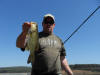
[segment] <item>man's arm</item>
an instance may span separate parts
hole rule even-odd
[[[32,25],[28,22],[25,22],[22,26],[22,32],[18,37],[16,41],[16,45],[19,49],[20,48],[24,50],[25,48],[25,44],[26,46],[25,41],[28,30],[31,26]]]
[[[19,48],[25,48],[25,43],[26,33],[22,32],[18,37],[16,41],[16,46]]]
[[[61,56],[61,63],[64,69],[67,73],[69,75],[73,75],[73,73],[70,67],[69,67],[67,59],[66,60],[65,56]]]

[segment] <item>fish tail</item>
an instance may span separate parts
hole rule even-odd
[[[29,63],[33,63],[35,59],[35,55],[34,54],[30,54],[27,61],[28,65]]]

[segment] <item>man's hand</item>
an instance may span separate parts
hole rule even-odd
[[[68,62],[66,58],[64,57],[66,56],[61,56],[61,63],[63,67],[64,68],[66,73],[69,75],[73,75],[73,73],[69,65],[68,66]]]
[[[22,25],[22,29],[23,33],[26,33],[27,35],[28,30],[31,26],[32,25],[28,22],[26,22]]]
[[[22,32],[18,37],[16,41],[16,45],[18,48],[22,48],[23,52],[25,47],[25,42],[26,36],[28,31],[31,26],[32,25],[28,22],[25,22],[22,26]]]

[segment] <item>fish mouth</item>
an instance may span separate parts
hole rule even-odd
[[[29,31],[29,33],[33,33],[37,31],[33,30],[31,31]]]
[[[36,32],[36,30],[33,30],[29,29],[28,32],[28,34]]]

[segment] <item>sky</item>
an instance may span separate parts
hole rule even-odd
[[[31,22],[29,21],[37,22],[39,30],[39,32],[42,31],[42,27],[41,22],[42,24],[43,17],[45,14],[50,13],[54,15],[56,23],[55,24],[54,34],[60,37],[62,40],[63,41],[68,38],[73,31],[92,13],[99,5],[99,0],[0,0],[0,67],[20,66],[31,66],[31,64],[27,64],[27,60],[29,53],[28,51],[23,52],[18,48],[16,46],[16,40],[18,36],[22,31],[22,24],[25,22]],[[76,34],[71,37],[64,45],[66,50],[67,55],[66,57],[68,61],[69,64],[100,64],[100,41],[100,8],[80,29]]]

